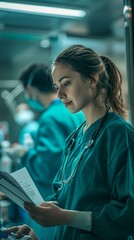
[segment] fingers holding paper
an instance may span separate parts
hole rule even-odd
[[[34,220],[39,224],[46,227],[54,226],[62,224],[66,224],[66,220],[65,213],[66,211],[57,206],[57,202],[45,202],[38,206],[32,204],[26,203],[25,202],[24,206],[26,210],[29,214],[33,220]]]

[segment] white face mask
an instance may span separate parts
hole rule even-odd
[[[24,125],[29,122],[33,120],[34,118],[34,113],[30,110],[21,110],[20,112],[16,113],[15,117],[15,121],[20,125]]]

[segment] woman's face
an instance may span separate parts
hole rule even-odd
[[[59,63],[54,66],[52,73],[53,81],[54,85],[57,90],[58,97],[62,100],[66,107],[73,113],[83,110],[87,107],[89,108],[89,105],[94,104],[94,98],[96,91],[96,83],[92,84],[93,80],[89,78],[87,79],[86,79],[80,75],[81,74],[77,72],[72,69],[71,66],[61,63]]]

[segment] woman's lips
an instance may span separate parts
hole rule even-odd
[[[65,105],[68,106],[73,102],[71,101],[67,101],[69,102],[64,102]]]

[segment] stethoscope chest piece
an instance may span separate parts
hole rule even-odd
[[[94,139],[90,139],[86,146],[88,148],[90,148],[94,143]]]

